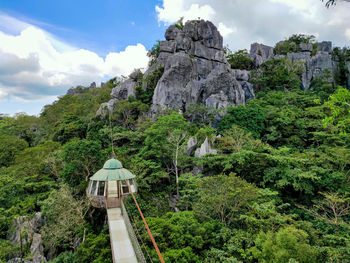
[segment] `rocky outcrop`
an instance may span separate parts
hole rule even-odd
[[[223,39],[216,27],[211,22],[202,20],[187,21],[182,30],[174,25],[168,28],[165,34],[165,41],[160,41],[159,46],[159,55],[152,61],[153,63],[144,74],[143,80],[155,72],[160,67],[164,68],[164,72],[158,81],[154,89],[154,94],[152,100],[151,113],[155,114],[162,109],[169,108],[184,111],[192,104],[204,104],[209,107],[222,108],[232,104],[234,105],[243,104],[250,98],[254,96],[250,85],[244,83],[245,89],[236,79],[234,73],[226,59],[223,47]],[[109,102],[102,105],[97,114],[103,114],[102,108],[107,108],[113,111],[113,107],[118,100],[122,100],[135,95],[135,89],[141,82],[137,77],[139,75],[133,73],[129,78],[113,89],[111,95],[113,99]],[[146,89],[146,81],[141,81],[144,89]]]
[[[217,29],[211,22],[202,20],[188,21],[182,30],[173,25],[169,27],[165,34],[166,41],[160,42],[160,53],[155,63],[156,67],[152,67],[145,73],[145,77],[158,66],[164,66],[164,73],[160,79],[155,89],[152,104],[152,112],[155,113],[160,109],[168,108],[185,110],[192,104],[204,104],[208,107],[221,108],[226,107],[231,104],[236,105],[245,103],[245,95],[241,85],[234,76],[234,74],[226,60],[223,48],[223,42],[222,37]]]
[[[208,138],[207,136],[205,140],[201,145],[201,147],[196,150],[195,153],[195,157],[200,157],[200,158],[208,154],[217,154],[217,150],[214,149],[209,142]]]
[[[249,81],[250,77],[250,72],[246,70],[235,69],[234,72],[235,77],[242,87],[245,97],[245,103],[250,99],[256,98],[255,97],[255,96],[253,88],[253,83],[252,85]]]
[[[15,219],[9,239],[13,244],[20,244],[21,238],[22,233],[22,246],[28,243],[30,244],[30,251],[33,259],[29,262],[35,263],[46,262],[46,258],[44,257],[42,241],[40,231],[40,229],[43,225],[45,223],[42,217],[40,212],[37,212],[33,218],[30,218],[26,216],[20,216]],[[17,258],[11,260],[10,262],[16,262]]]
[[[313,79],[320,76],[324,74],[328,71],[329,72],[333,72],[335,69],[335,65],[332,59],[332,54],[331,56],[332,48],[332,43],[328,41],[324,41],[319,43],[317,49],[318,50],[315,56],[312,56],[309,50],[303,52],[293,53],[287,53],[288,58],[290,58],[292,62],[298,61],[302,61],[304,63],[302,76],[301,80],[302,80],[302,90],[308,90]]]
[[[117,102],[121,100],[125,100],[132,96],[136,97],[135,96],[136,91],[136,87],[140,85],[139,80],[141,77],[142,79],[142,74],[140,70],[134,70],[129,76],[129,78],[123,81],[118,85],[114,88],[112,90],[111,95],[112,99],[107,102],[101,104],[101,105],[95,114],[105,117],[106,114],[109,110],[110,114],[113,110]]]
[[[187,155],[189,155],[196,149],[198,141],[196,137],[192,137],[188,140],[187,145]]]
[[[142,74],[140,70],[135,70],[134,72],[130,74],[128,79],[124,81],[114,88],[113,89],[111,93],[112,98],[118,100],[124,100],[128,98],[130,96],[135,96],[135,89],[139,84],[138,79],[141,74],[142,77]]]
[[[182,30],[174,26],[170,26],[165,34],[166,41],[160,42],[160,53],[155,66],[164,66],[164,74],[160,79],[155,89],[152,104],[152,112],[154,113],[161,109],[167,108],[180,109],[184,111],[192,104],[204,104],[208,107],[221,108],[226,107],[231,104],[245,104],[245,94],[240,84],[235,78],[233,72],[226,60],[223,48],[222,38],[218,30],[211,22],[202,20],[187,22]],[[145,74],[149,74],[155,69],[151,67]]]
[[[266,61],[274,58],[274,48],[269,46],[257,43],[252,43],[250,49],[250,56],[253,60],[255,66],[258,67]]]

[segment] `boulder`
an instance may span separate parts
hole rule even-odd
[[[217,151],[213,148],[211,146],[209,142],[208,138],[207,136],[205,140],[202,144],[201,147],[196,150],[195,153],[195,157],[199,157],[200,158],[208,154],[217,154]]]
[[[108,112],[111,113],[112,113],[118,100],[116,99],[112,99],[107,102],[103,103],[102,103],[96,113],[98,115],[104,118],[107,114]]]

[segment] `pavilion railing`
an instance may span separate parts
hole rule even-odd
[[[137,259],[139,263],[147,263],[147,262],[142,251],[137,238],[134,231],[128,215],[123,201],[121,203],[121,209],[122,215],[124,219],[129,236],[130,239],[136,255]]]

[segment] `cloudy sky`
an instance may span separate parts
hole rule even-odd
[[[73,0],[0,0],[0,113],[12,114],[23,111],[29,114],[39,114],[43,106],[53,102],[59,96],[65,94],[68,88],[78,85],[88,85],[94,81],[98,84],[115,76],[127,75],[135,68],[146,68],[148,60],[146,53],[158,39],[162,41],[166,27],[182,17],[186,20],[200,18],[213,21],[224,37],[224,43],[234,50],[248,48],[252,42],[259,42],[272,45],[294,33],[314,34],[319,40],[332,40],[335,46],[350,46],[350,1],[341,1],[334,7],[327,9],[320,0],[146,0],[103,0],[97,1]]]

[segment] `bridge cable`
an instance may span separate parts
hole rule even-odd
[[[153,244],[154,248],[155,248],[158,255],[159,259],[161,262],[161,263],[165,263],[161,253],[154,238],[144,217],[142,212],[134,195],[129,184],[129,183],[126,178],[123,172],[122,173],[124,178],[128,186],[129,191],[131,194],[136,205],[140,215],[146,228],[149,235]]]
[[[143,247],[146,252],[149,259],[152,263],[153,263],[153,261],[148,251],[141,235],[139,232],[138,227],[137,228],[136,223],[132,215],[132,213],[129,214],[127,210],[128,210],[127,208],[126,201],[124,204],[126,212],[130,215],[129,216],[131,219],[133,225],[136,230],[136,233],[139,238],[141,241]]]

